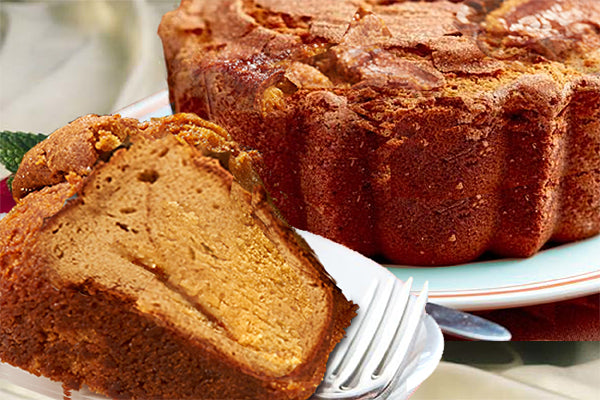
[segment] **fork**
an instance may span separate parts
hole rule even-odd
[[[387,280],[375,280],[367,292],[364,303],[366,306],[359,309],[357,315],[348,329],[345,337],[336,347],[330,356],[324,379],[311,399],[317,400],[334,399],[356,400],[361,399],[371,399],[389,394],[400,371],[411,362],[408,354],[414,341],[421,321],[425,314],[424,310],[427,302],[427,282],[416,299],[410,296],[412,277],[403,283],[397,279]]]

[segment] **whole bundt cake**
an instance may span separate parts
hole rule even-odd
[[[305,243],[276,216],[248,167],[249,155],[229,146],[223,130],[192,115],[178,115],[146,124],[113,116],[85,116],[54,133],[26,155],[15,180],[16,193],[21,193],[17,206],[0,222],[0,360],[64,383],[65,389],[76,389],[85,384],[94,391],[120,399],[306,399],[314,392],[325,371],[327,358],[355,314],[355,306],[345,298]],[[243,178],[236,180],[220,163],[233,169]]]
[[[369,255],[381,255],[396,263],[435,265],[468,262],[488,251],[503,257],[531,256],[548,241],[565,242],[585,238],[600,232],[600,2],[593,0],[434,0],[430,1],[356,0],[183,0],[179,8],[165,15],[159,29],[165,52],[171,101],[176,111],[192,112],[224,126],[238,143],[260,151],[262,158],[258,171],[279,210],[291,225],[313,231]]]

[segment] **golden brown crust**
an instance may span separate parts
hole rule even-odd
[[[597,178],[580,181],[571,178],[580,174],[597,177],[600,164],[600,10],[598,2],[587,0],[558,0],[389,1],[184,0],[179,9],[165,15],[159,29],[168,66],[170,95],[176,111],[192,112],[224,126],[239,144],[259,151],[263,161],[255,164],[269,194],[290,224],[326,236],[369,255],[381,255],[398,263],[431,265],[467,262],[490,250],[501,256],[530,256],[549,240],[580,239],[600,232],[600,207],[594,199],[574,211],[563,181],[582,183],[577,192],[600,192]],[[576,226],[562,219],[578,213],[587,217]]]
[[[148,122],[142,122],[129,118],[122,118],[118,115],[103,116],[87,115],[79,118],[54,132],[45,140],[25,154],[13,181],[12,192],[16,201],[39,189],[65,181],[69,175],[84,177],[89,175],[98,161],[106,160],[117,148],[128,145],[139,138],[157,139],[170,134],[200,150],[203,154],[220,160],[222,165],[233,173],[238,181],[250,192],[255,185],[262,185],[253,167],[253,163],[260,163],[260,158],[256,151],[241,149],[222,127],[191,114],[180,113],[162,118],[156,118]]]
[[[96,161],[120,146],[127,137],[134,135],[138,132],[138,120],[123,118],[117,115],[111,116],[87,115],[56,131],[46,140],[32,149],[24,156],[13,182],[13,196],[17,201],[29,193],[42,187],[64,181],[66,175],[72,172],[80,176],[88,175]]]
[[[107,287],[92,277],[81,282],[69,281],[50,267],[53,259],[38,238],[55,233],[53,221],[91,199],[86,196],[102,181],[101,172],[124,157],[129,149],[120,149],[105,162],[92,159],[81,177],[71,170],[58,184],[44,174],[30,176],[41,188],[29,192],[0,223],[0,360],[63,382],[66,388],[78,389],[84,383],[94,390],[114,398],[160,399],[173,398],[305,399],[311,395],[322,378],[328,356],[355,314],[356,306],[347,301],[304,242],[284,223],[278,219],[261,186],[247,177],[252,193],[242,190],[231,175],[212,160],[208,164],[203,154],[210,153],[233,165],[248,163],[236,145],[227,141],[227,134],[223,130],[192,115],[176,115],[165,119],[132,125],[130,120],[122,120],[131,134],[120,138],[121,142],[135,146],[170,135],[194,146],[190,153],[197,168],[210,168],[230,190],[235,189],[252,210],[252,215],[268,237],[288,259],[294,258],[307,274],[322,284],[329,297],[326,326],[319,334],[318,343],[297,367],[283,376],[275,377],[251,369],[244,362],[228,356],[208,341],[192,338],[168,318],[141,310],[135,298],[116,287]],[[39,145],[52,161],[66,154],[49,139]],[[91,119],[85,117],[63,131],[78,129]],[[117,117],[111,117],[115,133],[123,130]],[[88,135],[79,140],[88,141]],[[34,147],[32,154],[39,154]]]

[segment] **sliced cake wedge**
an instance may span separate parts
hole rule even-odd
[[[36,187],[23,190],[17,205],[0,223],[0,360],[64,383],[65,388],[76,389],[85,384],[95,391],[116,398],[159,399],[304,399],[310,396],[322,378],[328,356],[355,314],[355,306],[345,298],[306,244],[275,214],[261,185],[248,178],[244,153],[227,146],[224,133],[190,114],[135,125],[117,117],[86,116],[85,130],[97,131],[94,125],[111,118],[115,131],[126,125],[127,131],[109,149],[73,168],[73,163],[46,184],[36,176]],[[59,133],[44,143],[43,161],[68,156]],[[44,166],[37,148],[27,155],[17,176],[33,175],[32,165],[51,171],[57,160]],[[76,146],[97,148],[98,135],[87,135]],[[243,177],[238,181],[222,164],[237,168]]]

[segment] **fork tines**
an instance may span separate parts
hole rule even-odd
[[[417,298],[411,298],[410,293],[412,277],[404,283],[397,279],[376,280],[367,291],[363,304],[348,330],[345,338],[339,343],[330,356],[324,380],[313,397],[315,399],[364,399],[375,398],[387,389],[397,374],[409,360],[407,355],[423,316],[427,297],[427,282]]]

